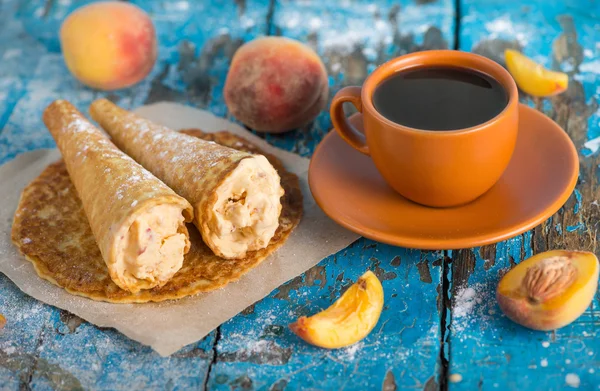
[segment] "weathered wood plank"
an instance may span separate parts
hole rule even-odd
[[[271,5],[269,1],[253,0],[222,0],[206,2],[194,1],[180,1],[174,2],[164,1],[133,1],[150,12],[157,29],[161,50],[161,62],[158,67],[158,73],[152,79],[151,88],[146,97],[146,103],[162,100],[169,100],[184,103],[211,110],[216,115],[225,116],[227,112],[222,95],[222,90],[230,61],[236,49],[244,42],[267,33]]]
[[[0,58],[2,65],[0,69],[0,135],[16,104],[24,94],[24,89],[28,76],[32,74],[37,64],[39,53],[44,49],[34,38],[24,34],[22,22],[18,17],[20,1],[5,1],[0,3],[0,39]]]
[[[217,389],[243,388],[248,384],[254,389],[282,389],[288,382],[292,389],[346,389],[350,390],[379,389],[386,385],[391,387],[423,389],[427,385],[434,387],[437,381],[439,350],[439,315],[438,311],[442,261],[440,252],[424,253],[380,244],[367,240],[360,240],[347,249],[323,261],[303,275],[285,284],[246,312],[221,326],[221,336],[217,346],[216,361],[212,368],[208,386]],[[292,334],[287,325],[303,315],[309,315],[327,307],[354,281],[368,269],[373,270],[383,282],[385,297],[385,307],[377,327],[365,340],[348,348],[328,351],[308,345]]]
[[[4,275],[0,275],[0,311],[8,321],[0,334],[0,389],[15,390],[22,389],[29,384],[36,364],[37,356],[41,347],[45,327],[55,310],[25,295],[17,288]]]
[[[0,386],[4,389],[23,389],[30,383],[38,356],[45,325],[52,315],[53,309],[26,296],[19,290],[4,276],[0,274],[0,312],[7,318],[7,323],[0,335]],[[16,105],[25,93],[27,78],[36,68],[39,54],[44,48],[35,39],[23,33],[22,23],[18,18],[20,1],[5,1],[0,3],[0,37],[0,58],[2,65],[0,69],[0,161],[5,160],[4,153],[7,142],[3,130]]]
[[[558,390],[569,386],[587,390],[596,389],[600,384],[597,372],[600,347],[598,340],[598,310],[600,303],[598,296],[585,314],[571,325],[552,333],[535,332],[522,328],[503,317],[495,301],[495,288],[500,277],[512,266],[535,253],[557,248],[590,250],[596,252],[598,209],[597,167],[600,161],[596,152],[584,148],[584,142],[600,135],[598,105],[600,78],[598,63],[600,32],[597,28],[599,15],[587,11],[598,5],[591,1],[574,2],[568,6],[552,2],[532,2],[517,6],[503,1],[461,1],[460,45],[462,50],[471,50],[502,62],[504,47],[521,48],[524,53],[547,66],[565,71],[572,75],[567,93],[551,99],[537,100],[522,94],[523,101],[544,111],[562,126],[572,138],[580,152],[581,174],[577,189],[564,208],[551,219],[528,233],[500,244],[479,249],[454,252],[452,259],[452,318],[449,337],[451,382],[449,388],[460,390],[505,388]]]
[[[378,65],[396,56],[410,52],[429,49],[452,48],[454,43],[454,2],[450,0],[418,1],[407,0],[399,1],[390,0],[370,1],[365,0],[332,2],[283,0],[278,3],[274,16],[275,22],[274,34],[288,36],[309,44],[319,53],[325,64],[330,78],[330,93],[331,97],[344,85],[360,85],[371,71]],[[306,127],[282,136],[267,136],[267,140],[280,147],[289,149],[302,155],[310,156],[315,147],[331,128],[331,123],[328,114],[325,110],[314,122]]]
[[[437,389],[438,374],[442,372],[439,360],[440,340],[440,311],[443,297],[442,254],[406,250],[361,239],[348,249],[324,260],[316,267],[273,292],[270,296],[221,327],[216,358],[210,373],[208,387],[219,389],[266,389],[279,390],[286,387],[308,389]],[[360,84],[377,65],[397,55],[421,49],[453,47],[454,8],[451,1],[435,1],[421,6],[409,1],[398,2],[390,1],[373,2],[363,1],[327,3],[315,1],[280,1],[274,11],[274,34],[288,36],[310,44],[323,58],[329,74],[331,97],[343,85]],[[298,340],[286,327],[299,316],[313,313],[328,306],[348,285],[371,267],[382,277],[386,298],[386,308],[374,333],[363,342],[350,348],[329,352],[311,347]],[[331,127],[329,115],[325,111],[310,126],[282,135],[268,135],[266,139],[277,146],[308,156]]]
[[[100,329],[64,311],[54,311],[40,339],[40,350],[30,384],[32,388],[74,390],[79,386],[85,389],[116,390],[147,389],[171,389],[176,386],[182,389],[201,389],[204,384],[213,353],[212,348],[216,334],[214,332],[198,343],[186,347],[168,358],[163,358],[149,348],[132,341],[112,329]]]
[[[84,112],[94,98],[105,95],[127,107],[134,107],[155,100],[174,100],[212,109],[218,114],[224,115],[222,99],[213,97],[218,96],[234,46],[229,42],[240,42],[265,31],[269,4],[259,1],[240,2],[226,0],[213,2],[161,1],[139,2],[153,17],[160,38],[159,59],[151,75],[135,87],[109,94],[102,94],[81,85],[68,74],[58,49],[57,31],[61,21],[71,10],[87,2],[63,0],[42,2],[5,2],[1,4],[0,22],[4,28],[0,30],[0,56],[4,61],[0,68],[0,87],[4,88],[0,97],[0,162],[5,162],[21,152],[54,145],[40,118],[45,105],[58,98],[68,99]],[[42,304],[25,296],[3,275],[0,279],[0,311],[9,321],[0,335],[0,389],[8,389],[90,389],[162,389],[175,387],[203,389],[214,353],[215,331],[201,342],[189,346],[167,359],[109,329],[98,329],[67,313]],[[230,26],[226,33],[223,26]]]

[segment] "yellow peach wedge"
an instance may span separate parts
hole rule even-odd
[[[369,271],[360,277],[356,283],[349,287],[347,291],[329,308],[310,317],[301,317],[294,323],[289,326],[292,331],[309,344],[324,348],[331,349],[339,348],[351,345],[365,338],[377,324],[383,307],[383,289],[380,281],[373,272]]]
[[[566,326],[575,320],[587,309],[597,291],[599,272],[599,265],[597,257],[592,253],[588,252],[555,250],[538,254],[520,263],[502,278],[497,289],[497,300],[502,311],[513,321],[526,327],[537,330],[552,330]]]
[[[566,90],[568,86],[568,75],[564,73],[551,71],[515,50],[507,49],[505,52],[505,59],[507,67],[520,89],[528,94],[539,97],[545,97],[559,94]]]
[[[0,329],[1,329],[5,326],[6,322],[6,321],[5,317],[1,314],[0,315]]]

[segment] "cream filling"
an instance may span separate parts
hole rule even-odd
[[[218,199],[213,208],[209,220],[210,240],[221,252],[225,258],[239,258],[244,257],[247,251],[252,251],[264,248],[268,245],[278,226],[281,209],[280,197],[285,193],[280,184],[280,178],[276,171],[264,156],[257,155],[241,160],[238,165],[216,190]]]
[[[122,236],[117,252],[116,261],[119,275],[124,279],[127,285],[134,288],[143,280],[142,289],[146,289],[156,286],[160,286],[167,282],[182,266],[185,250],[189,243],[184,230],[184,218],[181,207],[167,204],[153,206],[136,218],[125,235]]]

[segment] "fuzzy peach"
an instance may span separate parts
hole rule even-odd
[[[497,287],[497,300],[502,311],[512,320],[526,327],[537,330],[553,330],[567,325],[579,317],[590,304],[597,291],[599,271],[598,260],[594,254],[589,252],[556,250],[538,254],[522,262],[504,276]]]
[[[328,94],[328,80],[326,70],[319,56],[309,47],[297,41],[282,37],[267,37],[254,40],[241,46],[234,55],[227,77],[224,89],[225,102],[233,116],[251,128],[259,131],[277,133],[300,127],[312,121],[326,105]]]
[[[63,23],[60,30],[60,41],[66,65],[73,75],[85,85],[103,90],[113,90],[130,86],[142,80],[150,71],[155,63],[157,54],[155,29],[149,16],[137,6],[122,2],[111,1],[96,3],[80,7],[68,16]]]

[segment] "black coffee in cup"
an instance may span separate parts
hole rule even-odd
[[[372,98],[375,109],[386,118],[398,124],[421,130],[443,131],[463,129],[484,123],[498,115],[508,105],[508,94],[501,84],[493,78],[481,72],[464,68],[452,67],[416,67],[394,74],[381,82],[374,91]]]

